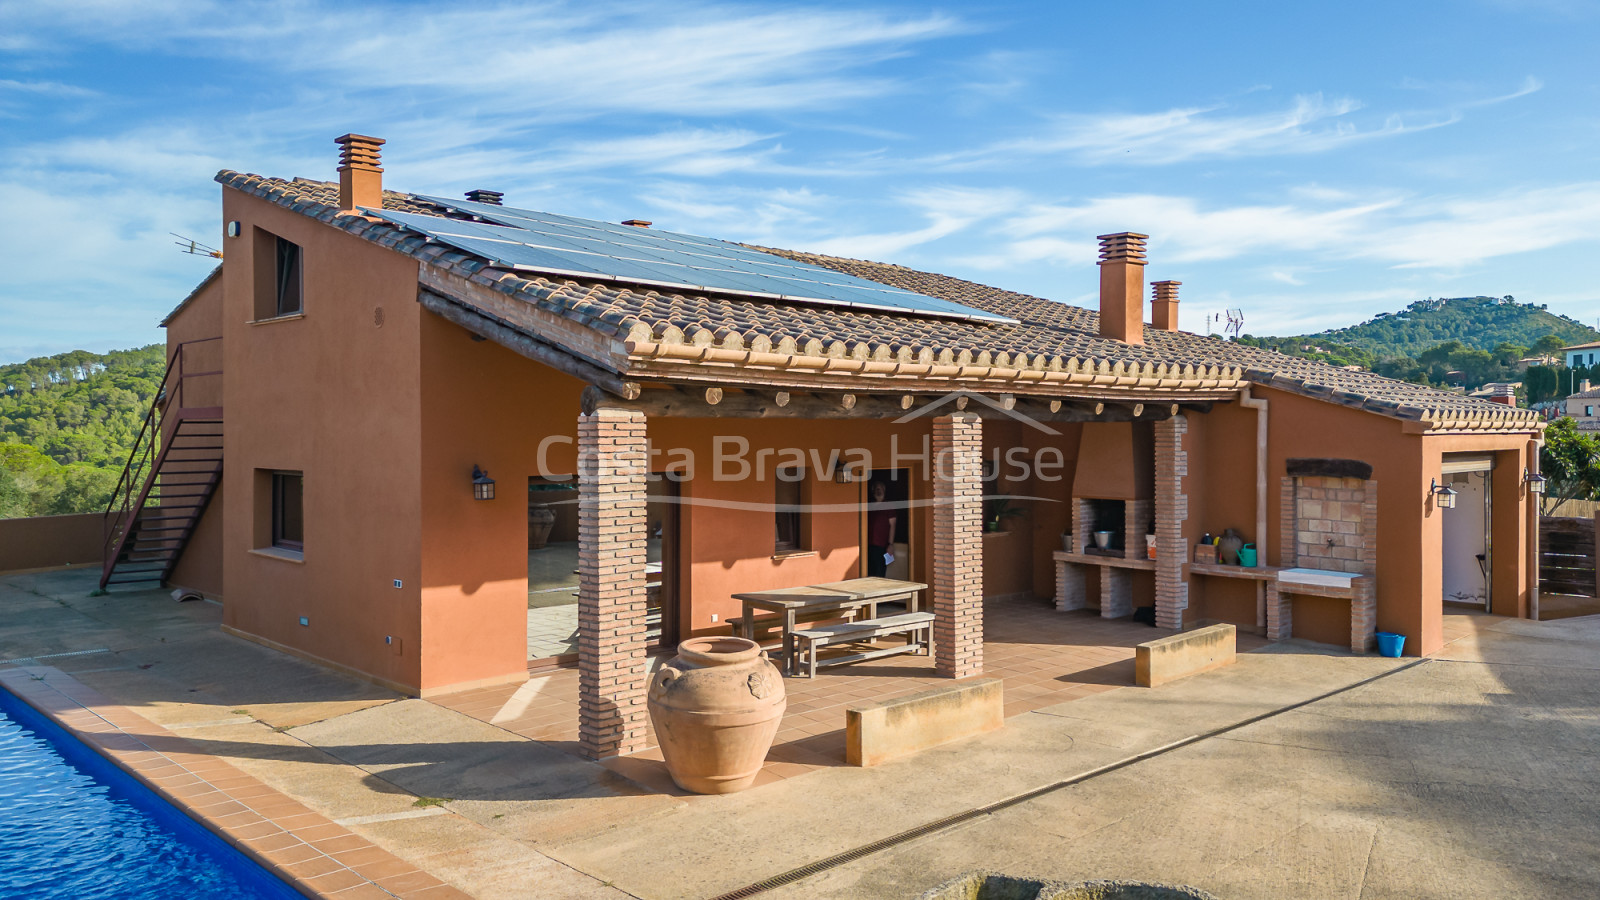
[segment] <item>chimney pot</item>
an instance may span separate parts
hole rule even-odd
[[[479,189],[466,191],[465,199],[472,202],[498,206],[502,205],[503,192]]]
[[[652,222],[647,220],[629,219],[630,220],[625,220],[620,224],[627,226],[643,228],[647,228],[651,226]]]
[[[1172,332],[1178,331],[1178,288],[1183,282],[1172,280],[1152,282],[1153,298],[1151,324],[1155,329]]]
[[[359,207],[383,208],[382,172],[379,148],[385,143],[384,139],[351,133],[338,137],[334,141],[341,146],[339,171],[340,181],[340,209],[355,212]]]
[[[1100,336],[1132,345],[1143,345],[1143,302],[1146,235],[1132,232],[1125,232],[1097,236],[1100,243],[1101,290],[1100,295]]]

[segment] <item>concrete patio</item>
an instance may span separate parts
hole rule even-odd
[[[713,897],[948,817],[966,814],[962,822],[774,889],[768,896],[909,897],[959,871],[980,866],[1055,878],[1127,877],[1189,882],[1226,897],[1487,897],[1591,894],[1600,862],[1592,827],[1600,817],[1600,670],[1600,620],[1530,623],[1478,615],[1448,615],[1446,651],[1420,664],[1289,643],[1243,653],[1234,666],[1153,690],[1129,688],[1131,643],[1156,631],[1031,604],[990,606],[989,671],[1007,678],[1007,728],[869,770],[830,761],[830,721],[851,694],[926,685],[925,657],[905,657],[786,682],[797,707],[763,785],[739,795],[699,798],[664,789],[649,754],[600,766],[563,751],[563,672],[493,695],[412,700],[219,633],[216,605],[174,602],[157,590],[89,598],[92,571],[0,576],[0,659],[12,666],[49,666],[122,704],[140,718],[180,736],[188,752],[223,760],[406,862],[476,897]],[[1052,789],[1143,753],[1149,759]],[[1169,752],[1163,746],[1208,734]]]

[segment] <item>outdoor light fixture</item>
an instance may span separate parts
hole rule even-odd
[[[495,496],[495,482],[486,472],[482,470],[475,464],[472,475],[473,496],[475,500],[492,500]]]
[[[1455,508],[1458,491],[1447,484],[1440,484],[1435,480],[1431,485],[1430,490],[1438,507],[1442,509],[1450,509]]]
[[[1526,469],[1523,480],[1527,487],[1529,492],[1535,494],[1542,494],[1545,492],[1548,479],[1541,474]]]

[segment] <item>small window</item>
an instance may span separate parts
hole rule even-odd
[[[804,490],[805,472],[800,468],[777,469],[775,487],[775,552],[781,553],[805,550]]]
[[[303,312],[303,249],[293,242],[258,228],[255,232],[254,252],[255,256],[255,289],[254,316],[257,321],[297,315]]]
[[[274,472],[272,476],[272,547],[299,552],[303,550],[303,472]]]
[[[1591,405],[1586,405],[1584,416],[1594,416],[1594,407]]]

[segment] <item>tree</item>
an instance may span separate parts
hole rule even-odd
[[[1560,336],[1553,334],[1548,334],[1536,340],[1530,348],[1532,352],[1544,355],[1552,355],[1567,345]]]
[[[1528,404],[1539,403],[1555,399],[1558,395],[1558,377],[1556,367],[1533,365],[1527,369],[1523,378]]]
[[[1568,499],[1591,499],[1600,485],[1600,439],[1593,434],[1579,431],[1576,421],[1569,417],[1560,417],[1547,427],[1540,457],[1541,472],[1548,480],[1541,511],[1553,510]]]

